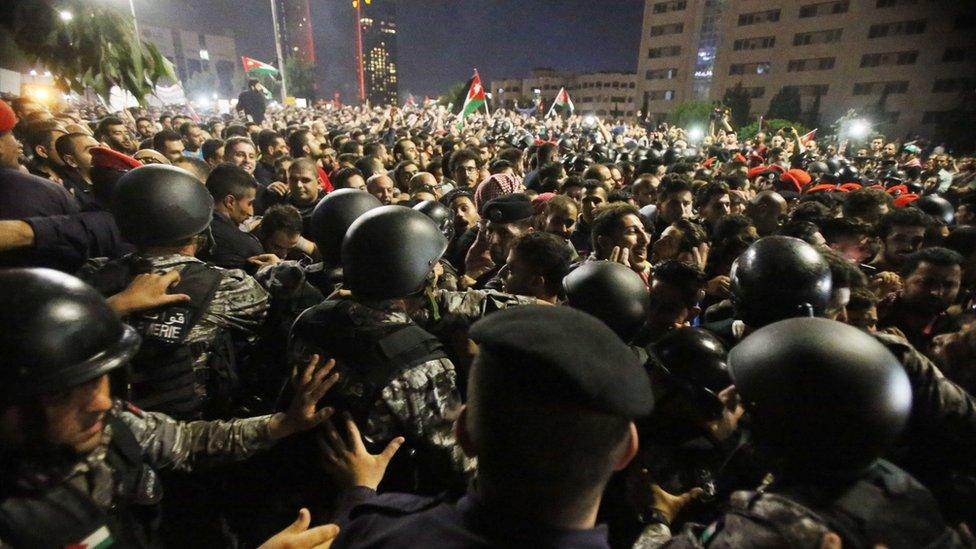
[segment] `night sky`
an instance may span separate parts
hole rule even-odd
[[[533,67],[549,67],[567,71],[636,70],[643,4],[642,0],[398,0],[398,49],[401,95],[437,96],[455,82],[468,79],[474,66],[486,81],[504,77],[527,76]],[[238,53],[271,63],[274,53],[270,5],[267,0],[135,0],[138,19],[147,23],[221,34],[232,31],[237,39]],[[350,0],[310,0],[321,97],[329,97],[338,89],[346,102],[355,96],[354,15]],[[126,0],[109,0],[126,7]]]

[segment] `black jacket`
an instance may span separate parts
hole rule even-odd
[[[201,258],[217,266],[228,269],[243,269],[251,274],[256,270],[256,266],[247,262],[248,257],[263,254],[264,250],[259,240],[253,235],[243,231],[235,224],[222,214],[214,212],[211,227],[214,243],[211,250]]]

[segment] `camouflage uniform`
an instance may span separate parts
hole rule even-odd
[[[411,318],[426,329],[432,330],[441,325],[455,325],[460,322],[468,325],[493,312],[510,307],[537,303],[536,299],[531,297],[508,294],[492,290],[476,290],[470,289],[465,291],[435,290],[433,294],[432,306],[423,309],[413,314]]]
[[[720,520],[706,527],[698,524],[690,524],[672,538],[668,525],[660,523],[649,524],[633,546],[637,549],[650,549],[660,547],[700,548],[707,547],[775,547],[818,548],[825,534],[831,532],[840,535],[844,547],[964,547],[958,535],[944,523],[934,500],[923,486],[890,463],[879,461],[868,470],[861,479],[838,489],[833,495],[817,500],[825,502],[817,507],[799,503],[793,493],[804,494],[801,498],[828,493],[822,487],[796,486],[786,489],[786,495],[781,494],[771,485],[763,485],[756,491],[740,491],[732,494],[728,511]]]
[[[254,342],[267,313],[269,305],[268,293],[260,286],[254,278],[238,269],[229,270],[212,267],[221,271],[223,275],[218,288],[207,309],[187,337],[186,343],[192,346],[196,344],[206,349],[194,357],[193,366],[195,371],[206,370],[212,353],[212,344],[218,336],[221,330],[231,330],[238,338],[242,336],[249,343]],[[182,271],[185,266],[191,263],[204,263],[197,258],[180,254],[149,257],[154,271],[158,273],[173,270]],[[87,278],[86,274],[93,273],[98,270],[108,262],[107,257],[90,260],[78,275],[83,280]],[[206,387],[198,382],[196,390],[202,401],[206,399]],[[204,379],[207,377],[198,375],[196,379]]]
[[[407,442],[423,449],[425,458],[432,462],[424,464],[434,471],[451,471],[460,477],[471,478],[475,468],[475,461],[465,456],[456,443],[453,431],[453,425],[462,404],[456,384],[457,377],[453,363],[447,358],[433,358],[427,361],[399,372],[381,391],[380,397],[371,407],[363,424],[359,426],[364,438],[380,449],[397,436],[404,436]],[[411,319],[391,301],[357,303],[352,310],[357,324],[371,325],[384,324],[394,325],[412,323]],[[319,350],[315,343],[294,337],[290,353],[292,364]]]
[[[227,421],[208,421],[179,422],[163,414],[143,411],[121,401],[115,401],[113,407],[106,415],[100,445],[77,463],[50,461],[43,465],[25,461],[4,461],[2,485],[24,501],[51,499],[50,489],[55,486],[66,486],[82,500],[89,500],[107,516],[126,513],[128,509],[157,505],[162,497],[157,471],[167,470],[190,472],[207,465],[243,460],[273,445],[269,429],[271,415]],[[139,480],[134,486],[125,483],[126,472],[120,474],[109,455],[116,440],[134,440],[133,455],[121,462],[123,470],[142,470]],[[115,534],[123,534],[122,546],[143,538],[132,529],[132,522],[115,523]],[[73,522],[78,516],[71,514],[78,504],[56,499],[51,504],[65,511]],[[49,524],[45,522],[36,525],[57,530],[64,524]],[[42,512],[38,520],[51,518]],[[93,525],[106,519],[95,517]],[[116,429],[127,430],[131,433],[118,433]],[[8,547],[1,539],[0,547]],[[52,534],[41,532],[38,537]],[[9,502],[4,500],[5,512]],[[28,494],[27,498],[15,494]]]

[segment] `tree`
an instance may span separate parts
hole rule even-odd
[[[792,86],[784,86],[780,90],[771,100],[766,116],[767,119],[776,119],[797,120],[801,118],[802,114],[802,109],[800,95],[796,87]]]
[[[315,89],[315,67],[312,62],[303,60],[293,56],[289,56],[285,61],[284,68],[288,94],[294,97],[302,97],[314,101],[316,96]]]
[[[689,128],[696,125],[707,126],[709,118],[715,107],[711,102],[701,101],[687,101],[679,104],[669,113],[668,118],[669,123],[683,128]]]
[[[802,119],[805,125],[812,127],[819,127],[820,110],[822,99],[822,95],[818,93],[815,97],[810,109],[805,113]]]
[[[445,94],[441,95],[438,99],[438,104],[445,106],[453,103],[452,111],[456,114],[460,113],[470,87],[471,80],[464,82],[457,82],[451,85]]]
[[[732,122],[735,127],[741,127],[749,123],[750,118],[751,98],[747,90],[744,89],[740,81],[732,88],[727,89],[723,97],[722,103],[731,110]]]
[[[136,37],[131,19],[106,3],[77,0],[63,0],[55,3],[44,0],[17,0],[2,3],[4,7],[0,9],[0,27],[10,33],[14,42],[30,63],[44,66],[53,73],[56,84],[63,90],[84,93],[88,87],[107,101],[113,86],[117,86],[133,95],[142,102],[160,80],[177,81],[172,64],[151,44]],[[70,14],[70,18],[62,18],[62,13]]]
[[[776,132],[784,128],[789,127],[794,127],[801,136],[810,131],[804,124],[795,121],[780,119],[764,119],[763,124],[763,131],[768,134]],[[759,132],[759,122],[758,120],[739,128],[738,135],[739,139],[751,139]]]

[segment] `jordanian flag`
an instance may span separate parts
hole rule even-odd
[[[474,75],[471,81],[470,87],[463,106],[458,124],[459,127],[463,127],[465,119],[471,114],[482,107],[486,105],[486,96],[477,70],[475,70]]]
[[[251,58],[242,55],[243,68],[245,73],[251,73],[252,71],[259,74],[266,74],[275,77],[277,76],[279,71],[273,66]]]
[[[106,526],[102,526],[79,542],[67,544],[65,549],[105,549],[113,545],[114,541],[109,530]]]
[[[574,106],[567,91],[563,88],[561,88],[554,101],[547,115],[552,113],[555,109],[559,108],[568,111],[571,115],[574,111]]]

